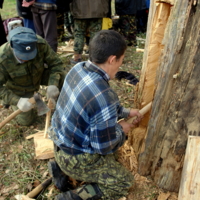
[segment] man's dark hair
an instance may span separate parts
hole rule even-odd
[[[127,45],[126,47],[126,43],[123,37],[117,32],[113,30],[102,30],[98,32],[97,32],[94,37],[91,41],[89,45],[89,56],[91,61],[95,63],[100,64],[105,63],[109,56],[114,55],[115,55],[118,60],[125,52]]]

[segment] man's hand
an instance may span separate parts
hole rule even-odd
[[[129,123],[124,120],[120,120],[122,121],[118,122],[122,127],[123,130],[126,135],[134,126],[133,124]]]
[[[143,117],[143,116],[139,111],[138,109],[131,109],[129,115],[129,117],[136,117],[133,121],[132,123],[135,124],[139,123]]]
[[[22,112],[26,112],[30,110],[35,106],[27,100],[29,100],[29,98],[20,98],[17,104],[17,106]]]
[[[22,3],[22,7],[28,7],[32,5],[35,1],[36,0],[29,1],[31,0],[27,1],[29,0],[23,0]]]
[[[55,105],[57,98],[59,94],[59,90],[55,85],[51,85],[47,87],[47,99],[49,100],[51,98],[53,104]]]

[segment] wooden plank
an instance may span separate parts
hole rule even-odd
[[[187,145],[186,152],[183,169],[182,171],[182,175],[179,193],[178,198],[178,200],[195,200],[200,199],[200,137],[198,136],[189,136]]]
[[[61,46],[60,48],[59,46],[57,52],[61,52],[74,53],[73,46]]]

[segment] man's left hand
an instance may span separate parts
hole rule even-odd
[[[131,109],[129,115],[129,117],[136,117],[133,121],[132,123],[135,124],[139,123],[143,117],[143,116],[139,111],[138,109]]]
[[[51,85],[47,87],[47,97],[48,101],[51,97],[52,100],[52,102],[54,105],[57,99],[59,94],[59,90],[57,86],[53,85]]]

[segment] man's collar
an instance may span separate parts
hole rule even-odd
[[[98,73],[100,75],[108,82],[110,79],[109,75],[102,69],[93,63],[89,60],[85,63],[85,67],[88,68],[86,69],[92,72]]]

